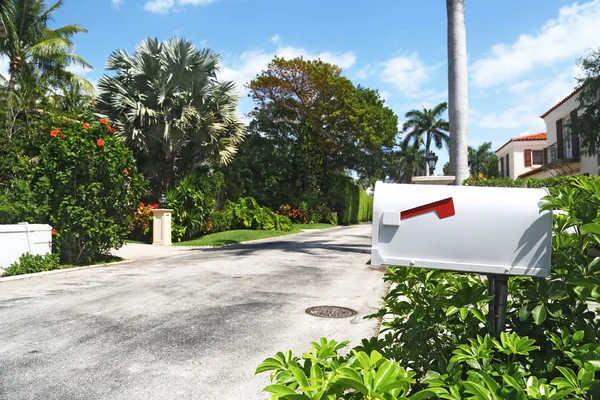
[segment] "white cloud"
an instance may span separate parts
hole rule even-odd
[[[287,46],[283,47],[279,47],[275,52],[271,53],[260,50],[249,51],[242,53],[238,60],[234,61],[232,66],[222,66],[220,70],[220,79],[234,81],[240,90],[263,70],[264,70],[272,59],[276,56],[287,59],[297,58],[301,56],[308,60],[319,59],[323,61],[337,65],[342,68],[348,68],[355,64],[356,60],[356,56],[351,52],[341,53],[334,53],[328,52],[314,53],[310,52],[303,48]]]
[[[144,8],[145,10],[156,13],[167,13],[170,9],[174,7],[176,1],[172,0],[152,0],[145,3]]]
[[[423,63],[416,52],[409,55],[396,57],[384,63],[384,69],[380,75],[382,81],[392,84],[398,91],[403,92],[414,93],[420,90],[421,86],[425,83],[429,81],[431,73],[435,67],[428,66]]]
[[[68,66],[67,65],[66,70],[77,75],[81,76],[89,73],[95,70],[92,68],[87,68],[83,66],[76,64],[72,64]]]
[[[520,93],[524,92],[532,87],[533,83],[534,82],[528,81],[524,81],[510,86],[509,91],[513,93]]]
[[[275,35],[270,38],[271,43],[272,42],[275,43],[279,43],[280,41],[280,35],[278,34]]]
[[[205,6],[217,0],[148,0],[144,6],[145,10],[156,13],[160,13],[163,14],[168,13],[172,9],[177,6],[185,6],[189,5],[194,6]],[[123,0],[121,0],[115,0],[119,2]]]
[[[120,6],[124,1],[125,0],[112,0],[112,5],[116,8]]]
[[[545,125],[543,120],[539,116],[553,106],[572,91],[576,83],[573,77],[573,68],[571,67],[563,72],[555,75],[549,76],[547,80],[537,82],[530,85],[527,92],[521,92],[513,105],[503,111],[481,114],[474,122],[476,126],[484,128],[505,129],[517,129],[528,132],[540,132],[545,130]]]
[[[476,87],[489,87],[506,82],[510,82],[527,73],[537,69],[551,66],[558,61],[573,60],[583,55],[586,49],[596,47],[600,36],[600,0],[595,0],[583,4],[575,3],[560,9],[558,17],[545,23],[536,35],[522,35],[512,44],[498,44],[493,46],[489,56],[473,63],[470,68],[472,81]]]

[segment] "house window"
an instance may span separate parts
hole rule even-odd
[[[504,173],[504,158],[502,158],[504,157],[500,158],[500,177],[504,177],[505,176]]]
[[[510,173],[509,160],[509,154],[507,154],[506,157],[506,177],[510,177]]]
[[[532,151],[532,161],[533,165],[543,165],[544,163],[544,151],[542,150],[536,150]]]

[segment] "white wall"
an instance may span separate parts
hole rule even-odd
[[[50,253],[52,245],[51,226],[38,224],[19,224],[15,225],[0,225],[0,276],[2,273],[3,269],[18,261],[21,255],[25,253],[37,254],[41,255]]]
[[[498,158],[504,158],[505,169],[506,171],[506,154],[509,154],[509,178],[516,179],[520,175],[524,173],[540,167],[542,164],[535,164],[530,167],[525,167],[525,156],[524,154],[525,150],[542,150],[546,147],[548,142],[543,140],[534,140],[530,141],[515,141],[511,142],[496,153]],[[500,160],[498,166],[500,172]]]
[[[571,98],[554,110],[544,118],[546,125],[549,145],[556,143],[557,139],[556,125],[556,121],[562,118],[569,118],[572,111],[578,108],[580,104],[576,96],[571,97]],[[599,161],[597,156],[590,157],[581,155],[579,166],[580,169],[579,174],[599,175]]]

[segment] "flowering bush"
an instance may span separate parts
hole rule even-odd
[[[308,219],[306,214],[301,211],[301,210],[297,208],[293,208],[289,205],[282,205],[280,209],[275,212],[280,215],[286,216],[294,223],[306,223]]]
[[[95,123],[74,121],[66,118],[56,117],[51,121],[55,126],[48,134],[50,139],[40,150],[39,163],[33,174],[33,183],[40,196],[48,198],[49,214],[46,221],[55,228],[54,245],[60,254],[61,261],[71,264],[84,263],[92,261],[110,250],[121,246],[131,230],[131,215],[136,208],[144,183],[143,177],[137,173],[136,163],[132,153],[126,147],[124,142],[107,129],[110,123],[106,120]]]
[[[143,241],[148,241],[150,237],[152,222],[153,217],[152,210],[159,208],[159,203],[146,203],[140,202],[138,207],[132,217],[132,233],[131,235],[132,239]]]

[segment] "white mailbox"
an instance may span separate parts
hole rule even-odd
[[[372,250],[371,264],[376,265],[395,265],[491,274],[539,276],[550,276],[552,229],[552,211],[540,212],[541,199],[549,193],[544,189],[413,185],[407,184],[387,184],[379,182],[375,186]]]

